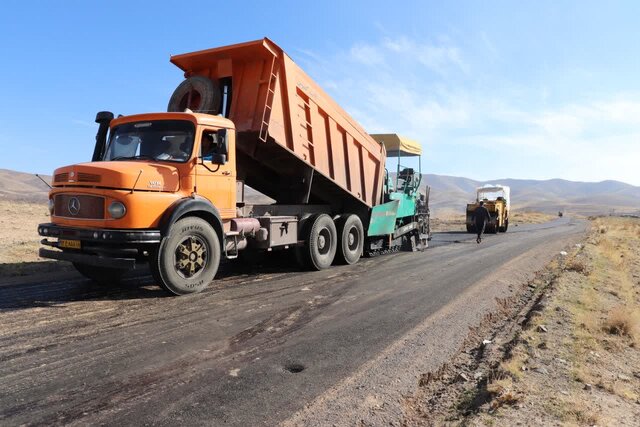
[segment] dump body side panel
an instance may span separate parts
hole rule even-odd
[[[374,140],[298,66],[276,45],[268,39],[171,57],[172,62],[184,70],[186,76],[201,75],[217,80],[231,77],[232,97],[229,117],[237,125],[238,177],[251,186],[281,203],[323,203],[331,205],[335,211],[366,209],[381,203],[381,192],[386,156],[384,148]]]

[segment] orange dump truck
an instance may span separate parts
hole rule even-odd
[[[40,225],[38,231],[44,238],[40,256],[72,262],[79,272],[97,281],[112,282],[139,264],[149,262],[154,278],[167,290],[177,295],[201,291],[215,277],[221,258],[235,258],[242,251],[294,248],[299,263],[315,269],[328,268],[335,260],[354,264],[365,251],[385,250],[410,236],[419,240],[424,217],[401,221],[391,230],[378,223],[376,235],[366,232],[377,207],[386,203],[385,145],[374,140],[272,41],[261,40],[175,56],[170,61],[184,71],[185,79],[172,94],[167,112],[114,117],[110,112],[99,112],[95,120],[99,125],[92,161],[56,169],[50,197],[51,223]],[[244,205],[244,184],[274,199],[276,204],[255,206]]]

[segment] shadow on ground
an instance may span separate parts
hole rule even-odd
[[[128,274],[121,282],[108,286],[98,284],[81,276],[67,263],[44,263],[49,265],[39,265],[33,266],[35,273],[12,277],[9,283],[0,284],[0,311],[8,311],[42,307],[54,308],[63,304],[77,301],[128,300],[172,297],[154,282],[147,265]],[[282,251],[223,262],[215,279],[228,279],[236,277],[250,278],[256,275],[293,272],[300,270],[291,251]],[[7,270],[15,271],[25,267],[21,264],[3,264]]]

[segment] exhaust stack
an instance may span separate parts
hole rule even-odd
[[[114,113],[107,111],[101,111],[96,114],[95,122],[99,124],[99,127],[96,136],[96,140],[92,161],[100,161],[103,157],[105,152],[106,146],[106,139],[109,128],[110,123],[114,118]]]

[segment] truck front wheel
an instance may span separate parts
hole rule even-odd
[[[162,288],[175,295],[181,295],[199,292],[206,288],[216,275],[220,261],[220,243],[216,232],[209,223],[199,217],[187,217],[176,222],[171,229],[168,237],[163,238],[156,252],[151,256],[150,265],[154,277]]]
[[[85,277],[101,285],[109,285],[118,284],[127,271],[126,269],[122,269],[89,265],[77,263],[73,262],[73,266],[78,272]]]
[[[344,264],[355,264],[360,258],[363,252],[364,238],[364,231],[362,223],[359,217],[354,214],[349,214],[338,219],[337,224],[337,235],[339,239],[336,256],[337,261]]]

